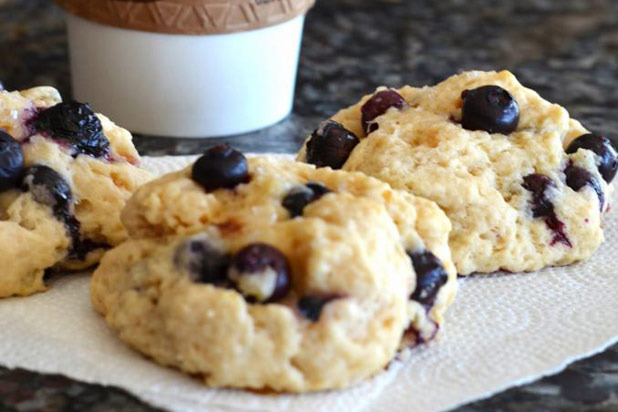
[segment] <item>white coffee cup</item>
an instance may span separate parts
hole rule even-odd
[[[304,20],[304,12],[279,23],[242,31],[202,34],[162,33],[108,25],[70,13],[67,18],[68,26],[73,92],[77,100],[91,103],[95,110],[105,113],[116,122],[134,132],[150,135],[177,137],[217,137],[254,131],[276,123],[291,113]]]

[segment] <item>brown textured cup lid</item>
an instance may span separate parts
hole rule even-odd
[[[305,13],[313,6],[315,0],[150,0],[54,0],[61,6],[74,15],[102,24],[121,28],[160,33],[183,34],[211,34],[247,31],[278,24]]]

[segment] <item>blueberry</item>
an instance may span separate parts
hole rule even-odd
[[[575,153],[580,149],[590,150],[599,156],[598,168],[600,173],[605,181],[609,183],[613,180],[618,170],[618,155],[616,150],[609,139],[603,136],[592,134],[584,134],[573,140],[566,150],[567,154]]]
[[[48,166],[40,165],[35,165],[26,169],[22,183],[22,190],[30,192],[35,200],[40,203],[50,207],[56,217],[64,221],[70,212],[73,198],[71,189],[69,185],[58,172]]]
[[[82,238],[80,230],[81,229],[81,225],[74,215],[66,212],[62,215],[58,217],[63,220],[71,241],[71,247],[68,252],[68,259],[82,261],[87,257],[89,253],[98,250],[105,250],[111,247],[109,244]]]
[[[549,199],[548,192],[551,188],[555,188],[555,184],[548,176],[540,174],[531,174],[524,177],[523,187],[532,193],[532,205],[533,217],[547,217],[554,211],[554,207]]]
[[[378,129],[378,125],[374,120],[378,117],[386,113],[392,107],[399,109],[401,109],[407,106],[405,99],[400,94],[393,90],[390,89],[376,92],[369,100],[367,100],[361,108],[362,119],[361,117],[363,129],[367,135]]]
[[[467,90],[462,93],[463,104],[462,109],[462,125],[465,129],[472,130],[482,130],[492,133],[497,133],[508,134],[516,130],[518,124],[520,112],[518,103],[508,91],[498,86],[490,85],[481,87],[471,90]]]
[[[417,283],[416,288],[410,298],[428,307],[432,307],[437,294],[442,286],[448,281],[448,275],[439,259],[431,251],[424,251],[419,253],[408,252],[409,257],[411,258],[414,269],[416,273]]]
[[[223,188],[233,188],[239,184],[249,182],[248,161],[243,154],[227,145],[220,145],[208,149],[204,153],[194,164],[192,170],[192,179],[202,186],[207,191],[212,191]]]
[[[84,154],[95,157],[106,157],[109,153],[109,142],[107,138],[104,134],[102,125],[99,119],[92,110],[89,104],[84,104],[73,100],[60,103],[42,111],[32,120],[32,124],[37,131],[46,133],[52,138],[64,141],[70,144],[77,154]]]
[[[429,342],[435,338],[440,329],[440,325],[434,321],[430,319],[428,319],[429,330],[422,332],[417,329],[413,324],[409,325],[407,329],[404,332],[402,339],[401,345],[405,347],[414,347],[418,345],[424,344]]]
[[[199,283],[216,284],[225,283],[230,260],[229,256],[209,243],[207,239],[199,237],[195,237],[189,241],[180,245],[175,254],[174,260],[176,265],[187,271],[192,280]]]
[[[264,303],[276,301],[286,296],[290,290],[291,272],[289,264],[285,256],[277,249],[272,246],[262,243],[253,243],[240,250],[232,257],[228,276],[239,292],[250,302],[257,302]]]
[[[54,216],[64,224],[71,241],[71,247],[68,253],[68,258],[75,260],[84,260],[90,252],[100,249],[108,249],[110,246],[108,244],[82,238],[80,230],[81,225],[73,213],[72,208],[73,197],[71,189],[68,183],[64,180],[60,174],[50,167],[42,165],[36,165],[26,169],[22,182],[22,190],[30,192],[36,201],[51,208]]]
[[[292,217],[301,216],[305,207],[310,203],[317,200],[326,194],[330,192],[330,190],[324,186],[318,183],[314,183],[310,182],[305,185],[294,187],[285,197],[282,202],[283,207],[289,211]]]
[[[1,130],[0,131],[0,192],[8,190],[17,186],[23,174],[24,168],[24,159],[21,144],[15,140],[8,134]]]
[[[70,232],[72,240],[72,246],[68,254],[68,258],[74,260],[78,260],[83,261],[87,257],[90,252],[97,250],[106,250],[112,248],[108,243],[97,242],[90,239],[82,239],[78,228],[77,232]]]
[[[571,162],[565,169],[566,182],[568,186],[576,192],[587,186],[591,187],[596,193],[599,199],[601,211],[603,208],[605,200],[603,191],[599,182],[590,172],[583,168],[573,165]]]
[[[318,198],[321,197],[326,194],[331,193],[331,190],[322,184],[314,182],[308,182],[306,185],[309,189],[313,191],[313,192]]]
[[[565,232],[566,227],[564,223],[557,217],[554,206],[550,199],[549,189],[555,188],[555,183],[548,176],[536,173],[525,176],[522,186],[527,190],[531,192],[532,196],[531,204],[532,212],[534,218],[542,218],[547,226],[553,234],[551,245],[561,243],[569,247],[573,246]]]
[[[300,299],[297,304],[300,312],[304,317],[314,322],[318,321],[321,315],[324,306],[334,300],[341,298],[341,296],[336,294],[331,294],[329,295],[312,295],[306,296]]]
[[[333,169],[340,169],[348,159],[354,148],[358,145],[360,141],[356,135],[340,124],[331,120],[328,120],[321,123],[319,127],[312,133],[311,137],[307,143],[306,150],[307,162],[318,167],[330,167]]]

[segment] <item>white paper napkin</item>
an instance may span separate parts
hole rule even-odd
[[[413,349],[408,360],[393,363],[388,370],[371,380],[348,390],[304,395],[259,395],[242,391],[209,389],[197,381],[171,369],[161,367],[125,347],[92,309],[89,300],[87,274],[73,274],[57,278],[49,292],[31,297],[0,300],[0,364],[48,373],[60,373],[78,380],[121,387],[147,402],[174,411],[198,411],[221,412],[241,411],[338,412],[366,411],[419,412],[444,410],[559,371],[569,363],[602,350],[618,339],[618,215],[614,210],[606,220],[607,240],[590,262],[565,268],[554,268],[531,274],[478,276],[463,280],[456,302],[447,313],[445,326],[438,340],[425,347]],[[183,157],[145,158],[144,166],[157,173],[171,171],[187,164],[191,158]]]

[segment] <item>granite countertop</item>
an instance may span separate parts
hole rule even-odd
[[[510,69],[528,86],[535,89],[546,98],[564,106],[590,129],[618,136],[618,19],[618,2],[613,0],[512,0],[506,1],[484,0],[320,0],[307,19],[294,112],[289,118],[269,129],[224,140],[246,151],[292,152],[298,148],[303,138],[321,120],[380,85],[398,86],[403,84],[422,85],[435,83],[458,71],[469,69]],[[0,0],[0,79],[8,90],[44,84],[56,86],[65,96],[71,95],[65,31],[61,12],[47,0]],[[457,412],[514,411],[618,411],[618,345],[595,357],[575,363],[559,374],[500,394],[489,399],[459,408]],[[155,411],[122,390],[77,382],[64,377],[0,368],[0,411]],[[135,141],[141,153],[150,155],[198,153],[214,140],[172,139],[136,136]]]

